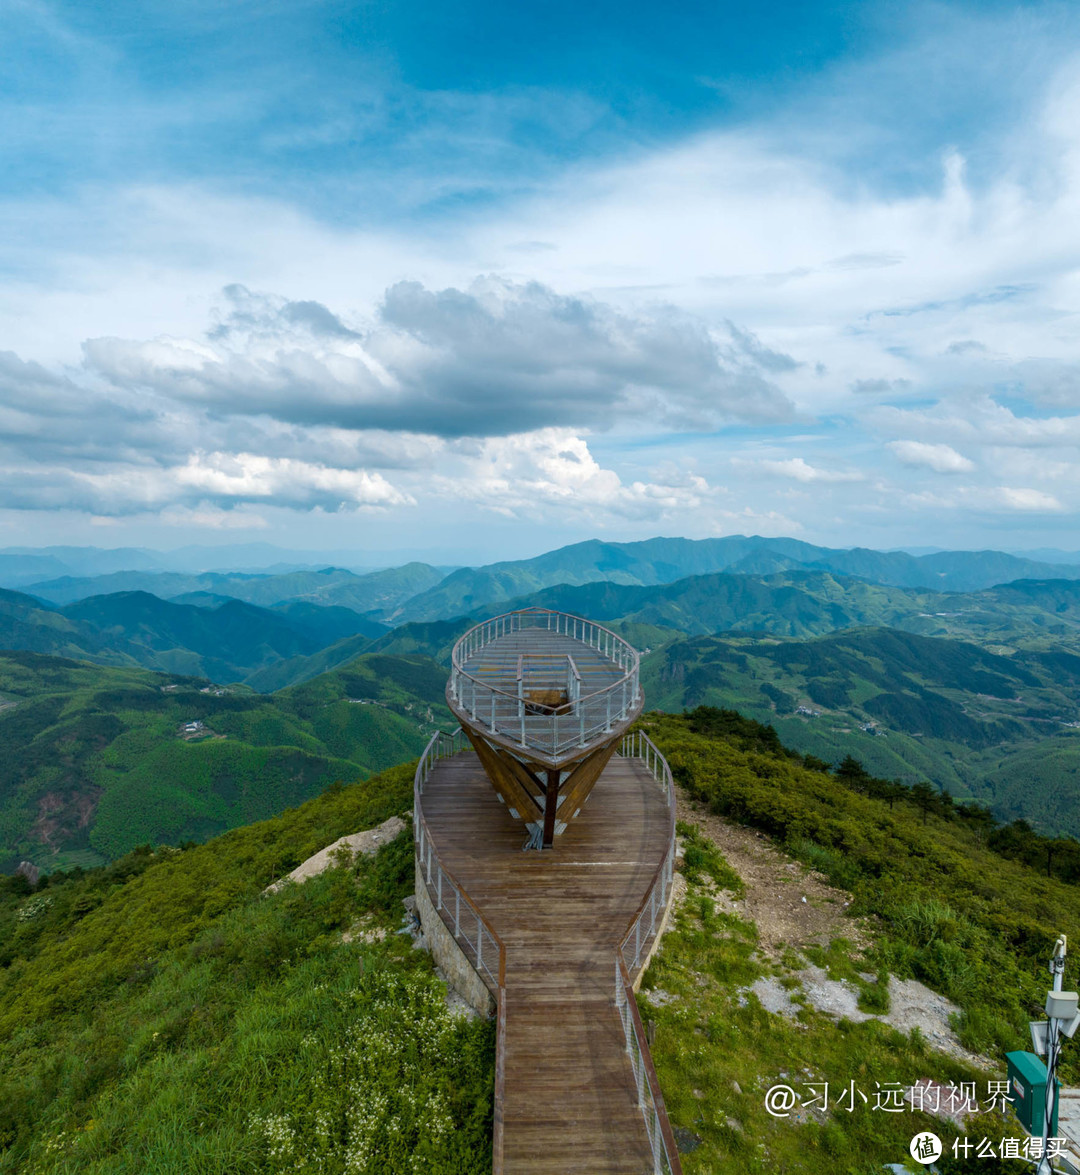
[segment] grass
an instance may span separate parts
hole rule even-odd
[[[693,713],[683,716],[648,714],[646,728],[669,760],[675,779],[693,797],[716,813],[765,832],[797,857],[852,894],[851,914],[875,919],[881,931],[865,968],[919,980],[961,1006],[960,1039],[971,1051],[996,1053],[1026,1046],[1028,1020],[1041,1018],[1046,988],[1046,961],[1060,932],[1072,938],[1080,931],[1080,885],[1047,878],[1031,866],[992,851],[976,813],[950,809],[927,810],[872,795],[830,773],[809,768],[799,759],[767,749],[755,749],[748,733],[740,746],[698,722]]]
[[[716,912],[711,882],[731,873],[720,853],[696,829],[687,833],[714,864],[708,873],[691,869],[687,895],[644,978],[639,1002],[642,1018],[656,1023],[653,1053],[671,1121],[683,1140],[699,1143],[681,1156],[686,1175],[737,1175],[756,1171],[792,1175],[865,1175],[907,1158],[910,1139],[920,1129],[956,1134],[931,1115],[874,1108],[880,1102],[892,1104],[887,1091],[929,1076],[942,1083],[976,1081],[985,1090],[985,1075],[942,1055],[927,1053],[926,1041],[877,1022],[835,1022],[804,1003],[795,1021],[766,1011],[749,988],[756,978],[775,973],[794,995],[794,974],[804,962],[790,947],[781,961],[765,960],[758,950],[755,926],[734,915]],[[834,1102],[829,1115],[802,1111],[800,1117],[775,1118],[765,1110],[765,1094],[772,1085],[788,1084],[807,1100],[819,1092],[827,1082]],[[859,971],[850,944],[838,939],[822,952],[809,948],[803,953],[835,977],[851,978]],[[978,1136],[1019,1136],[1019,1128],[1004,1121],[999,1113],[980,1116]],[[869,1098],[836,1106],[835,1101],[852,1083]],[[648,999],[655,988],[676,998],[657,1007]],[[980,1171],[1011,1170],[980,1159]],[[737,898],[742,887],[719,883]]]
[[[57,880],[35,894],[20,894],[12,881],[0,895],[0,909],[16,932],[4,939],[9,958],[0,979],[0,1172],[40,1175],[321,1172],[471,1175],[490,1170],[494,1026],[451,1016],[429,957],[399,933],[403,897],[413,889],[411,831],[407,831],[376,854],[263,898],[265,882],[338,836],[408,809],[410,765],[351,787],[333,789],[295,811],[182,852],[141,852],[93,874]],[[341,933],[359,919],[386,932],[380,940],[343,942]]]

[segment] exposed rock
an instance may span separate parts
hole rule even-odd
[[[679,1153],[684,1154],[692,1153],[703,1143],[701,1136],[686,1128],[674,1125],[672,1131]]]
[[[832,980],[823,968],[809,965],[792,975],[800,981],[805,1002],[817,1010],[837,1020],[844,1019],[857,1023],[875,1019],[907,1033],[918,1027],[933,1048],[975,1065],[984,1066],[992,1064],[988,1059],[969,1052],[961,1046],[950,1023],[960,1010],[957,1005],[915,980],[901,980],[894,976],[889,979],[889,1012],[880,1014],[863,1012],[858,1006],[858,990],[846,980]],[[742,992],[755,994],[766,1011],[796,1020],[800,1007],[775,976],[762,976]]]
[[[675,1001],[678,997],[662,989],[653,989],[645,992],[645,997],[649,1004],[655,1007],[662,1007],[669,1003]]]
[[[40,868],[27,861],[21,861],[15,872],[16,875],[21,875],[25,877],[31,886],[36,886],[41,874]]]
[[[337,864],[339,854],[351,859],[361,855],[373,855],[381,847],[396,838],[406,827],[405,821],[395,815],[376,828],[345,836],[310,857],[286,876],[266,887],[263,894],[272,894],[279,890],[289,881],[300,883],[321,873]]]

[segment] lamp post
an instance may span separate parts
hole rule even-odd
[[[1060,935],[1057,941],[1048,967],[1052,976],[1052,988],[1047,996],[1045,1010],[1049,1022],[1032,1024],[1032,1038],[1037,1053],[1045,1051],[1047,1074],[1045,1098],[1042,1154],[1036,1169],[1036,1175],[1051,1175],[1053,1168],[1048,1154],[1057,1098],[1055,1079],[1063,1038],[1072,1038],[1080,1024],[1080,1015],[1078,993],[1061,991],[1067,944],[1066,935]]]

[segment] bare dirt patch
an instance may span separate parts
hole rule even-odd
[[[726,895],[718,895],[717,906],[756,924],[762,951],[771,958],[778,958],[784,948],[817,945],[826,948],[833,939],[841,937],[853,942],[857,952],[863,952],[872,942],[872,922],[868,919],[856,919],[847,915],[851,895],[828,884],[822,876],[783,855],[763,834],[716,815],[679,792],[676,817],[697,826],[714,843],[747,886],[745,899],[737,901]]]
[[[91,784],[80,789],[66,792],[48,791],[38,798],[38,815],[31,829],[33,837],[55,852],[62,846],[63,842],[88,826],[96,810],[103,788]]]

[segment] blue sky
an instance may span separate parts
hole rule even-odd
[[[14,0],[0,17],[0,545],[81,541],[107,545],[250,541],[386,551],[468,546],[468,558],[526,554],[591,535],[782,533],[832,545],[1080,548],[1080,83],[1080,6],[1056,4],[404,4],[281,3],[61,4]]]

